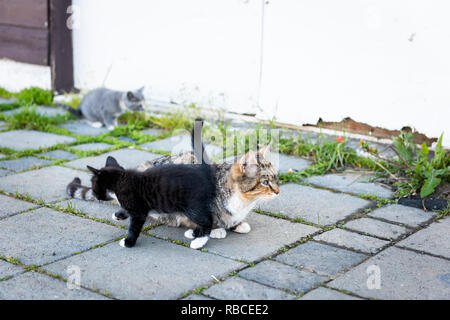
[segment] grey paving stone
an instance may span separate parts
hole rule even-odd
[[[142,129],[141,133],[150,135],[155,136],[157,136],[163,133],[165,131],[162,129],[154,128],[151,128],[143,130]]]
[[[389,243],[389,241],[382,240],[375,238],[336,228],[336,229],[331,230],[314,237],[315,240],[318,240],[357,250],[368,253],[374,253],[378,252],[381,248]]]
[[[106,127],[96,128],[93,127],[83,120],[77,120],[75,121],[67,122],[58,126],[66,129],[70,132],[81,135],[90,136],[95,136],[101,133],[109,131]]]
[[[20,171],[28,169],[33,166],[38,165],[45,165],[50,164],[53,162],[50,160],[42,159],[31,156],[30,156],[19,158],[17,159],[0,161],[0,167],[6,168],[7,169],[16,171]]]
[[[64,115],[68,112],[62,108],[53,107],[45,106],[38,106],[34,107],[30,107],[35,109],[37,113],[44,116],[53,117],[60,115]],[[15,109],[4,112],[4,114],[9,116],[20,112],[24,109],[22,108],[19,108]]]
[[[362,179],[361,175],[346,173],[348,174],[331,174],[316,176],[309,177],[306,181],[311,184],[325,187],[337,190],[344,192],[348,192],[356,194],[366,194],[368,193],[373,194],[379,197],[388,198],[392,198],[394,194],[392,190],[374,183],[362,182],[361,179]]]
[[[24,272],[24,269],[11,263],[1,260],[0,261],[0,280],[10,276],[12,276],[19,273]],[[1,280],[0,282],[1,284]]]
[[[192,294],[187,297],[182,299],[183,300],[213,300],[209,298],[202,295],[194,294]]]
[[[67,184],[76,177],[79,177],[84,182],[90,181],[90,175],[86,172],[80,171],[58,166],[50,166],[38,170],[34,170],[7,176],[0,178],[0,190],[3,190],[12,193],[18,192],[22,194],[28,194],[35,200],[41,199],[48,202],[59,200],[62,200],[68,197],[66,190]],[[50,181],[51,183],[51,187],[47,186]]]
[[[140,146],[147,149],[151,149],[164,151],[171,152],[171,154],[177,154],[188,151],[192,151],[191,141],[191,137],[187,135],[176,135],[164,139],[146,143],[145,143]],[[217,146],[209,144],[205,144],[205,150],[208,155],[211,156],[219,155],[223,150],[223,149]]]
[[[383,299],[422,299],[426,300],[431,299],[448,299],[450,296],[450,261],[426,255],[418,254],[408,250],[400,249],[396,247],[391,247],[376,255],[328,284],[330,287],[347,290],[363,297]],[[380,289],[373,288],[372,278],[376,278],[376,273],[373,266],[378,266],[380,273]],[[369,284],[371,289],[367,288]]]
[[[318,189],[292,183],[288,183],[280,186],[280,193],[277,198],[269,202],[263,203],[260,207],[261,210],[274,213],[279,213],[294,218],[300,218],[313,223],[324,225],[332,224],[347,217],[348,216],[367,207],[372,202],[345,194],[335,193],[330,191]]]
[[[283,262],[287,264],[311,270],[313,270],[318,273],[332,276],[349,268],[354,265],[359,263],[367,257],[366,255],[335,247],[311,241],[308,241],[275,257],[276,260]]]
[[[0,299],[5,300],[103,300],[108,299],[103,296],[82,288],[76,289],[69,289],[65,282],[52,278],[46,275],[35,272],[29,272],[16,276],[9,280],[0,282]]]
[[[13,101],[13,100],[5,98],[0,97],[0,103],[3,103],[1,104],[6,103],[12,103]]]
[[[125,230],[66,213],[59,212],[48,208],[42,208],[16,215],[0,221],[0,228],[2,231],[0,235],[0,254],[17,258],[25,264],[45,264],[63,258],[80,251],[85,250],[95,245],[108,241],[125,234]]]
[[[135,142],[132,138],[126,137],[118,137],[117,139],[121,141],[134,142]]]
[[[81,271],[81,285],[86,287],[104,289],[114,297],[121,299],[175,299],[181,297],[183,292],[189,291],[198,286],[213,282],[211,275],[219,278],[238,268],[242,268],[243,264],[232,260],[188,248],[165,241],[147,236],[141,234],[134,248],[121,248],[117,242],[53,263],[43,268],[54,273],[64,275],[68,266],[77,264]]]
[[[419,231],[400,242],[396,245],[411,248],[421,251],[427,252],[436,255],[448,258],[450,259],[450,217],[446,217],[433,223],[426,228]]]
[[[1,169],[0,170],[0,177],[2,177],[8,175],[14,174],[14,172],[9,170]]]
[[[299,171],[311,165],[311,162],[308,160],[293,156],[281,154],[279,154],[278,161],[278,165],[274,162],[272,162],[278,169],[279,172],[285,172],[291,169]]]
[[[5,129],[7,126],[8,124],[6,123],[8,122],[0,121],[0,129]]]
[[[71,147],[71,148],[79,150],[89,151],[94,150],[103,150],[112,147],[113,145],[105,143],[101,143],[95,142],[93,143],[88,143],[72,146]]]
[[[203,291],[203,293],[216,299],[231,300],[289,300],[294,299],[297,297],[283,291],[265,286],[239,277],[232,277]]]
[[[349,229],[358,231],[379,237],[387,239],[396,239],[402,235],[409,232],[407,228],[373,219],[367,218],[360,218],[362,219],[351,220],[343,226]]]
[[[431,211],[425,212],[424,210],[405,206],[394,204],[380,208],[376,209],[369,213],[369,215],[375,217],[415,227],[427,222],[433,218],[437,214]]]
[[[10,215],[32,208],[34,208],[38,207],[38,205],[28,202],[3,195],[0,194],[0,218],[3,218]]]
[[[303,271],[291,266],[287,266],[273,261],[264,261],[259,263],[254,267],[246,269],[239,273],[241,277],[274,287],[281,289],[287,289],[301,293],[306,290],[310,289],[314,286],[319,284],[324,281],[328,280],[328,277],[321,276],[310,272]]]
[[[210,239],[205,247],[210,252],[218,253],[218,254],[235,259],[243,259],[247,261],[254,261],[263,257],[271,255],[276,252],[279,248],[297,241],[301,238],[320,230],[310,226],[262,215],[254,213],[250,213],[246,220],[251,225],[251,231],[247,234],[239,234],[231,231],[227,231],[227,236],[223,239]],[[177,228],[163,226],[149,230],[149,233],[164,238],[189,242],[184,236],[185,228]]]
[[[0,159],[5,157],[5,155],[1,153],[0,154]]]
[[[300,300],[360,300],[362,299],[356,297],[339,292],[338,291],[322,287],[319,287],[309,292],[300,298]]]
[[[62,150],[55,150],[51,151],[39,154],[42,156],[51,157],[49,158],[65,159],[70,160],[74,159],[78,157],[76,154]]]
[[[0,132],[0,147],[5,147],[17,150],[31,149],[35,149],[41,147],[49,147],[59,143],[66,143],[73,142],[76,138],[50,133],[31,130],[11,130],[11,131]]]
[[[152,160],[161,157],[161,155],[152,153],[145,151],[130,148],[126,148],[113,151],[103,154],[79,159],[65,163],[65,165],[76,168],[81,169],[86,169],[86,166],[89,165],[93,167],[98,168],[104,167],[106,160],[108,156],[113,156],[123,167],[127,168],[135,168],[143,162]]]
[[[66,209],[70,202],[71,207],[91,217],[99,219],[104,219],[109,221],[117,225],[128,227],[130,221],[129,219],[117,221],[112,219],[112,215],[119,210],[120,207],[117,205],[113,205],[112,203],[96,201],[88,201],[77,199],[71,199],[57,203],[58,207],[59,206]],[[153,222],[149,217],[145,225],[149,225]]]

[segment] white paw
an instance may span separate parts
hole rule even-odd
[[[125,238],[123,239],[121,239],[119,243],[120,246],[125,248]]]
[[[232,231],[234,231],[238,233],[248,233],[252,230],[251,229],[250,225],[246,222],[242,222]]]
[[[118,221],[120,220],[116,218],[115,213],[112,214],[112,219],[116,221]]]
[[[193,239],[195,238],[193,234],[193,229],[188,229],[184,234],[185,237],[189,239]]]
[[[195,249],[199,249],[203,247],[208,241],[209,240],[209,236],[202,236],[204,237],[200,237],[193,240],[190,245],[190,248]]]
[[[112,130],[115,128],[113,127],[115,126],[111,125],[107,127],[108,130]]]
[[[222,239],[226,237],[226,230],[223,228],[219,228],[211,230],[210,236],[211,238]]]
[[[95,128],[100,128],[104,125],[100,122],[89,122],[89,126],[90,125]]]

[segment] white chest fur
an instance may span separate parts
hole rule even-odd
[[[231,219],[232,225],[236,225],[240,223],[245,219],[248,214],[256,205],[258,201],[257,200],[251,201],[243,201],[243,200],[239,195],[235,193],[228,201],[226,205],[226,208],[232,215]]]

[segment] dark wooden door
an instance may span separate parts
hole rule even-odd
[[[57,91],[70,91],[73,87],[73,65],[72,34],[66,23],[68,16],[67,9],[71,4],[72,0],[0,0],[0,58],[8,58],[15,61],[47,66],[51,67],[53,89]]]

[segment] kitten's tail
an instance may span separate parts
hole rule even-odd
[[[57,102],[54,103],[54,104],[63,108],[68,111],[73,115],[79,118],[81,118],[83,117],[82,113],[80,109],[73,108],[72,106],[65,104]]]
[[[206,153],[202,138],[203,119],[199,118],[196,118],[194,122],[194,126],[191,133],[191,142],[195,158],[201,164],[211,164],[212,162]]]
[[[87,200],[95,200],[93,193],[91,188],[81,185],[81,181],[80,178],[76,177],[67,185],[66,189],[66,193],[71,197],[76,199]]]

